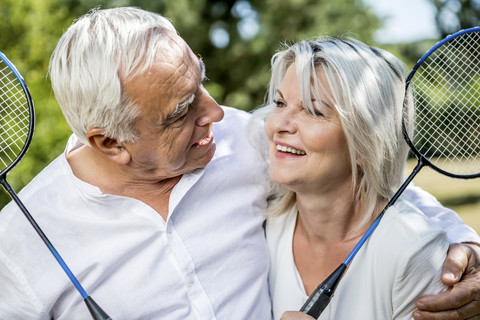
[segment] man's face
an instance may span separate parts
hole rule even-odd
[[[178,35],[170,34],[171,42],[169,51],[161,54],[150,69],[143,75],[127,80],[125,84],[125,89],[128,94],[140,108],[140,116],[134,124],[139,134],[139,140],[134,143],[123,143],[130,154],[131,160],[128,165],[132,168],[136,177],[149,180],[161,180],[178,176],[206,166],[213,156],[216,148],[213,138],[212,130],[213,122],[219,122],[223,117],[223,111],[205,89],[202,84],[205,76],[203,63],[196,57],[186,43]]]

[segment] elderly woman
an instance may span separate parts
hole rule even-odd
[[[271,258],[270,288],[273,301],[274,318],[279,319],[285,310],[299,310],[309,295],[347,256],[401,184],[403,177],[408,148],[403,139],[401,124],[404,112],[410,117],[413,108],[411,97],[405,98],[403,64],[391,54],[352,39],[321,38],[314,41],[302,41],[275,55],[269,92],[269,105],[265,109],[269,114],[264,127],[269,141],[270,177],[280,188],[269,208],[270,217],[267,222],[266,231]],[[319,319],[411,319],[416,300],[423,295],[439,293],[447,288],[440,282],[440,274],[449,244],[446,234],[432,223],[412,204],[402,198],[386,212],[379,226],[349,266],[331,301]]]

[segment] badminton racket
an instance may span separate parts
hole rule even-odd
[[[300,310],[317,319],[329,303],[338,284],[349,264],[365,242],[377,227],[386,210],[393,205],[411,181],[424,166],[428,166],[438,172],[451,177],[464,179],[477,178],[480,173],[480,30],[479,26],[457,32],[441,40],[419,59],[406,79],[406,91],[411,89],[415,107],[415,117],[411,120],[403,116],[403,135],[418,162],[416,166],[346,259],[325,281],[320,284],[307,300]],[[406,128],[411,127],[412,121],[414,126],[413,134],[410,136]]]
[[[64,261],[17,195],[11,186],[7,181],[6,176],[19,162],[25,154],[33,137],[35,117],[34,106],[29,91],[22,76],[15,67],[1,51],[0,54],[0,182],[10,196],[18,206],[50,251],[74,285],[84,300],[91,315],[94,320],[106,320],[111,319],[86,292],[71,271]]]

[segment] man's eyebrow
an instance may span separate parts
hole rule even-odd
[[[182,114],[189,105],[192,104],[195,98],[195,94],[192,94],[192,95],[182,102],[178,104],[175,110],[171,113],[166,116],[166,121],[170,121],[174,119],[179,115]]]
[[[203,83],[206,79],[206,68],[204,63],[202,59],[199,59],[199,64],[200,78],[200,82]]]

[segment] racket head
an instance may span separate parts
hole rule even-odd
[[[414,116],[410,118],[404,114],[404,136],[412,151],[422,163],[447,176],[466,179],[480,177],[480,26],[460,31],[445,38],[439,42],[420,58],[408,76],[406,82],[406,96],[412,95],[415,112]],[[414,127],[413,131],[407,129]]]
[[[35,119],[34,105],[28,88],[23,78],[11,61],[0,51],[0,176],[4,177],[22,158],[28,149],[33,136]]]

